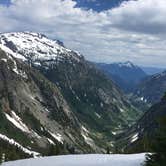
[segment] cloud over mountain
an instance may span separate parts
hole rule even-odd
[[[85,55],[87,59],[91,60],[108,62],[113,61],[125,61],[129,59],[134,62],[144,65],[166,65],[166,63],[161,59],[165,58],[166,49],[164,47],[166,43],[165,39],[166,37],[166,25],[165,21],[166,15],[166,0],[139,0],[135,1],[133,0],[124,2],[118,7],[105,11],[98,12],[91,10],[87,10],[76,7],[76,2],[69,0],[58,0],[54,1],[50,0],[12,0],[9,6],[0,5],[0,19],[1,25],[0,30],[1,32],[14,31],[23,31],[27,30],[41,32],[53,38],[57,38],[64,41],[65,44],[72,49],[78,50]]]

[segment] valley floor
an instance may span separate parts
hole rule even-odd
[[[47,157],[32,159],[20,160],[12,162],[7,162],[2,164],[2,166],[142,166],[145,160],[145,154],[143,153],[139,154],[123,155],[116,154],[110,155],[95,154],[83,155],[71,155],[59,156]]]

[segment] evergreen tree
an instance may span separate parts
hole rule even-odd
[[[105,153],[110,154],[110,148],[108,146],[106,151],[108,151]]]
[[[149,155],[147,155],[147,157],[146,166],[166,166],[166,117],[163,117],[160,123],[159,127],[159,131],[153,144],[152,149],[154,152],[153,154]]]
[[[58,144],[54,145],[51,145],[49,149],[48,156],[59,155],[61,154],[60,147],[60,145]]]

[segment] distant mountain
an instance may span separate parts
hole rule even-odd
[[[145,67],[141,66],[141,69],[148,75],[152,75],[163,72],[165,69],[163,68],[147,67]]]
[[[96,63],[97,67],[104,71],[106,75],[110,78],[122,89],[126,92],[132,92],[135,88],[139,82],[147,76],[145,72],[139,67],[135,65],[128,61],[129,62],[119,63],[108,64],[100,63]]]
[[[143,99],[141,100],[147,101],[149,103],[153,104],[159,102],[164,94],[166,90],[166,71],[164,71],[164,72],[150,76],[143,80],[139,85],[136,91],[136,95],[140,97],[141,98]]]
[[[0,51],[0,98],[1,110],[0,115],[3,119],[3,124],[0,128],[1,139],[5,140],[6,136],[8,143],[12,139],[27,149],[38,152],[42,155],[49,155],[49,149],[52,145],[56,146],[55,154],[80,153],[105,152],[106,147],[110,144],[110,141],[114,141],[116,133],[131,125],[139,118],[140,114],[131,104],[128,100],[113,82],[108,78],[92,64],[86,61],[82,55],[69,49],[65,48],[61,42],[55,40],[51,40],[42,34],[29,32],[19,32],[13,33],[0,34],[0,48],[4,51]],[[61,152],[57,151],[60,146]]]

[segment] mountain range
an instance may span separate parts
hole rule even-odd
[[[104,64],[95,64],[88,61],[79,53],[69,49],[59,40],[51,40],[44,35],[39,33],[27,32],[16,32],[0,34],[0,119],[1,123],[0,128],[0,154],[5,152],[6,156],[6,160],[12,160],[34,156],[43,156],[59,154],[98,153],[106,153],[106,151],[130,153],[149,151],[152,143],[151,138],[153,138],[159,129],[158,119],[166,116],[165,110],[166,102],[164,94],[166,90],[165,84],[166,76],[165,72],[149,76],[139,67],[130,62],[120,63],[115,63],[110,65]],[[132,93],[131,97],[126,96],[123,92],[128,93]],[[146,107],[146,103],[151,105],[151,107]]]
[[[129,93],[134,91],[137,86],[147,75],[141,68],[135,65],[129,61],[125,62],[117,63],[108,64],[102,63],[98,63],[96,64],[99,69],[103,70],[105,74],[117,84],[124,92]]]
[[[117,152],[130,153],[137,153],[149,151],[150,152],[154,152],[152,149],[154,143],[156,139],[156,135],[158,135],[162,125],[166,125],[160,122],[166,117],[165,107],[166,105],[165,95],[166,89],[166,72],[155,68],[144,68],[136,66],[130,62],[124,62],[126,63],[103,64],[96,64],[108,77],[113,79],[116,84],[124,90],[124,92],[128,93],[132,93],[128,96],[133,105],[143,111],[144,111],[143,115],[135,124],[124,131],[124,132],[117,135],[117,140],[115,145]],[[129,87],[133,86],[132,82],[136,81],[134,77],[132,77],[132,72],[133,76],[137,77],[136,80],[138,80],[133,89],[128,90],[124,89],[129,86]],[[145,74],[143,74],[143,77],[139,79],[140,74],[136,71],[144,71],[143,73],[148,72]],[[130,85],[126,86],[125,81],[129,81]],[[130,80],[131,76],[133,80]]]
[[[0,87],[0,115],[1,119],[0,136],[1,140],[7,142],[25,153],[25,155],[48,155],[52,145],[60,147],[61,151],[56,153],[60,154],[75,153],[81,153],[104,152],[106,151],[107,146],[114,146],[116,134],[123,131],[123,129],[134,124],[141,114],[130,102],[116,85],[91,63],[85,60],[83,56],[79,53],[66,48],[63,43],[56,40],[50,40],[43,34],[27,32],[12,33],[0,34]]]

